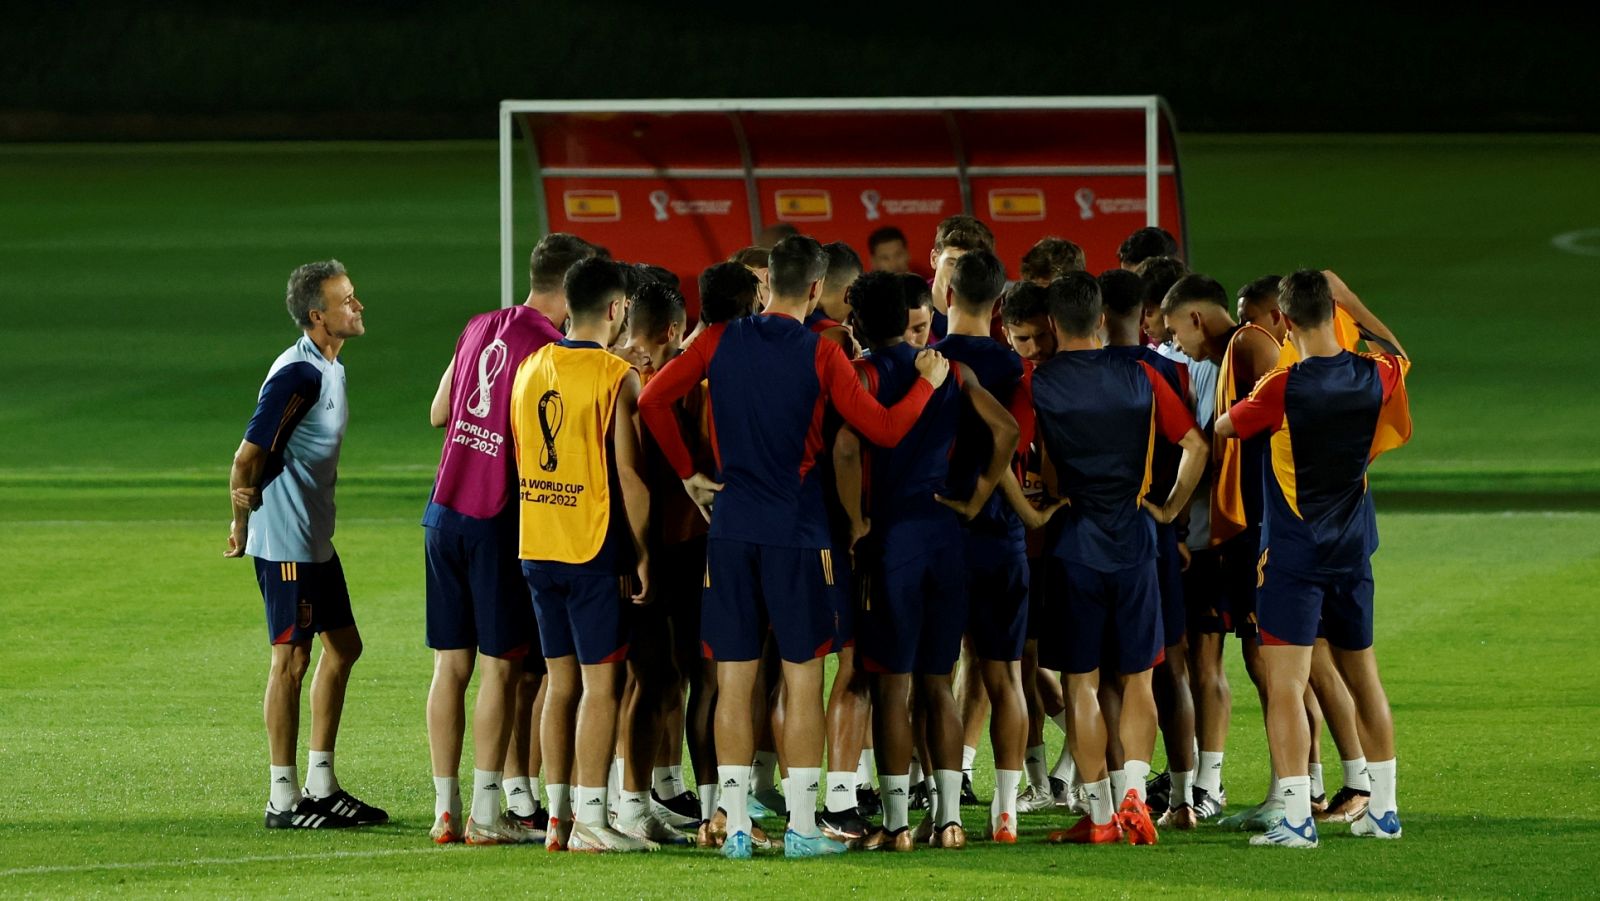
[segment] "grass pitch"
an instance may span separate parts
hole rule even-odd
[[[1361,844],[1330,827],[1314,854],[1248,849],[1240,833],[1167,834],[1156,848],[1056,848],[1038,843],[1064,816],[1025,817],[1022,846],[792,864],[773,858],[738,867],[701,851],[598,860],[525,849],[434,848],[426,842],[432,799],[422,712],[431,660],[422,638],[420,514],[439,447],[422,414],[463,320],[497,299],[493,147],[484,145],[219,146],[0,149],[0,294],[10,315],[0,334],[0,601],[7,641],[0,668],[0,886],[9,894],[274,895],[296,888],[338,895],[443,895],[483,889],[594,896],[731,895],[1298,895],[1473,896],[1586,894],[1600,873],[1600,779],[1590,638],[1600,627],[1600,427],[1584,345],[1600,258],[1555,250],[1554,235],[1600,224],[1600,184],[1591,177],[1600,142],[1588,139],[1228,139],[1191,140],[1185,148],[1195,263],[1230,284],[1304,264],[1336,267],[1413,350],[1417,439],[1374,470],[1384,544],[1376,559],[1379,648],[1397,718],[1404,841]],[[392,813],[392,825],[356,833],[269,834],[261,828],[265,746],[258,713],[266,659],[259,601],[247,562],[223,560],[226,467],[268,362],[295,337],[280,304],[282,279],[295,264],[331,254],[345,260],[368,307],[369,334],[346,348],[353,414],[341,475],[338,543],[367,647],[350,689],[340,746],[341,779]],[[1266,755],[1255,696],[1230,650],[1236,710],[1226,778],[1233,809],[1256,802],[1266,783]],[[977,788],[987,798],[993,780],[983,751]]]

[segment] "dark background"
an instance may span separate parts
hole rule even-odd
[[[631,2],[484,4],[465,2],[294,4],[127,3],[66,0],[11,13],[0,33],[0,140],[291,138],[492,138],[497,101],[507,98],[1079,94],[1161,93],[1169,99],[1185,131],[1600,131],[1600,68],[1594,57],[1595,27],[1524,5],[1496,13],[1426,13],[1310,3],[1169,12],[1147,4],[1042,5],[990,2],[968,6],[898,3],[721,5]]]

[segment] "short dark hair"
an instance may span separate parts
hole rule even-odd
[[[1084,250],[1074,242],[1055,236],[1049,236],[1039,240],[1023,255],[1021,262],[1021,277],[1028,280],[1040,279],[1048,281],[1072,271],[1084,271],[1086,267]]]
[[[1303,269],[1296,271],[1281,280],[1278,295],[1279,305],[1290,322],[1298,328],[1312,328],[1326,323],[1334,317],[1335,303],[1329,282],[1321,270]]]
[[[1188,267],[1178,258],[1170,256],[1160,256],[1146,259],[1140,263],[1134,271],[1144,282],[1143,304],[1147,307],[1155,307],[1160,306],[1169,289],[1181,278],[1189,274]]]
[[[908,310],[932,305],[932,287],[924,278],[914,273],[897,273],[897,277],[901,280]]]
[[[863,272],[864,268],[860,257],[846,242],[831,242],[821,247],[827,256],[827,266],[825,278],[825,287],[829,290],[838,290],[846,286]]]
[[[1247,283],[1238,290],[1236,297],[1250,303],[1258,303],[1269,299],[1278,300],[1281,291],[1280,284],[1283,280],[1282,276],[1271,274],[1262,276]]]
[[[685,300],[677,288],[661,281],[652,281],[642,286],[632,297],[629,309],[630,329],[635,333],[651,338],[657,338],[665,334],[673,323],[682,324],[686,322]]]
[[[909,305],[904,283],[898,274],[876,271],[861,275],[849,286],[846,298],[852,309],[852,320],[862,339],[876,347],[904,334],[908,324]]]
[[[1057,328],[1069,336],[1081,338],[1093,334],[1098,326],[1102,311],[1102,298],[1098,281],[1086,272],[1072,272],[1052,281],[1047,291],[1049,313]]]
[[[873,231],[868,238],[869,255],[874,254],[880,245],[894,241],[898,241],[904,244],[908,244],[905,235],[897,226],[883,226]]]
[[[1228,294],[1219,281],[1205,275],[1196,273],[1184,276],[1176,281],[1165,295],[1160,307],[1164,314],[1171,314],[1183,306],[1192,303],[1211,303],[1225,310],[1228,308]]]
[[[769,258],[769,286],[774,295],[784,297],[795,297],[805,292],[810,284],[821,280],[825,277],[829,261],[821,245],[812,237],[801,235],[794,235],[781,240],[772,248]]]
[[[286,292],[286,306],[293,321],[302,329],[309,329],[312,324],[309,318],[310,310],[325,311],[326,303],[323,293],[323,285],[327,280],[347,274],[344,265],[335,259],[303,264],[293,270],[288,280]]]
[[[759,283],[758,277],[742,263],[731,261],[712,265],[701,273],[698,280],[700,296],[700,320],[707,325],[729,321],[749,314],[754,307]]]
[[[1006,325],[1017,325],[1049,314],[1048,289],[1031,281],[1022,281],[1011,285],[1006,292],[1002,302],[1001,311],[1002,322]]]
[[[532,290],[539,293],[549,293],[561,287],[566,273],[576,262],[600,255],[596,246],[575,235],[560,232],[547,235],[536,244],[530,258],[530,274]]]
[[[1097,278],[1101,291],[1103,305],[1108,313],[1120,319],[1143,309],[1145,296],[1145,280],[1135,273],[1124,269],[1112,269],[1101,273]]]
[[[736,251],[728,257],[728,262],[733,262],[752,268],[767,268],[769,264],[770,247],[758,245],[753,245]]]
[[[1152,257],[1177,257],[1179,250],[1178,245],[1173,235],[1164,229],[1157,227],[1144,227],[1134,232],[1119,245],[1118,254],[1119,261],[1124,265],[1136,265]]]
[[[603,312],[614,294],[626,294],[626,283],[623,268],[614,262],[596,257],[591,257],[577,262],[566,271],[562,284],[571,316],[575,319],[592,320]]]
[[[966,253],[956,260],[951,285],[957,298],[969,304],[978,305],[990,303],[1000,296],[1006,285],[1006,276],[1002,261],[989,249],[976,249]]]
[[[992,230],[983,222],[972,216],[958,214],[942,220],[936,228],[933,249],[936,254],[947,248],[953,248],[968,251],[983,249],[992,250],[994,246],[994,236]]]

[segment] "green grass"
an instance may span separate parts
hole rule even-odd
[[[1379,646],[1396,712],[1406,839],[1396,845],[1364,844],[1330,833],[1321,852],[1295,856],[1248,850],[1239,834],[1168,835],[1156,849],[1062,849],[1036,843],[1062,817],[1028,817],[1023,846],[791,865],[775,859],[740,868],[695,851],[598,861],[516,849],[433,849],[424,841],[432,810],[422,706],[431,663],[423,640],[419,517],[439,447],[422,413],[461,322],[498,299],[493,146],[485,144],[0,148],[0,292],[9,314],[0,332],[0,606],[7,642],[0,664],[0,889],[10,894],[281,894],[291,886],[344,895],[438,895],[491,887],[595,895],[1161,895],[1370,894],[1414,896],[1580,895],[1600,876],[1600,752],[1590,643],[1600,624],[1593,587],[1600,575],[1600,427],[1585,343],[1600,260],[1553,250],[1551,235],[1600,224],[1595,139],[1192,139],[1185,155],[1194,262],[1229,285],[1303,264],[1338,268],[1413,350],[1416,440],[1373,472],[1385,545],[1377,557]],[[340,777],[394,814],[393,825],[359,834],[267,834],[259,826],[265,751],[258,710],[265,666],[260,602],[247,563],[222,560],[225,468],[267,364],[294,336],[280,305],[283,278],[292,265],[332,253],[348,263],[368,308],[369,335],[347,348],[353,416],[341,470],[339,539],[366,644],[342,730]],[[1235,659],[1236,714],[1227,772],[1234,808],[1258,800],[1267,766],[1256,701]],[[980,754],[980,795],[989,792],[988,752]]]

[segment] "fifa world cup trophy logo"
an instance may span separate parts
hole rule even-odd
[[[477,387],[473,399],[467,406],[467,412],[475,417],[484,418],[490,414],[492,403],[492,389],[495,380],[505,367],[508,353],[507,345],[502,340],[497,338],[489,344],[479,356],[477,363]]]
[[[543,441],[539,462],[540,468],[546,472],[555,472],[558,464],[555,444],[556,438],[561,428],[564,415],[563,403],[559,391],[549,390],[540,397],[538,408],[538,418]]]

